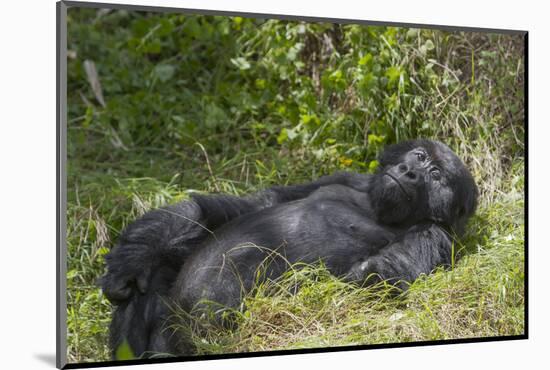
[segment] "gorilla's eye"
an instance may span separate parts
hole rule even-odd
[[[421,152],[417,152],[416,155],[416,156],[418,160],[418,161],[423,162],[426,160],[426,156],[425,154]]]
[[[433,180],[439,181],[441,178],[441,173],[439,169],[435,168],[434,168],[430,170],[430,174]]]

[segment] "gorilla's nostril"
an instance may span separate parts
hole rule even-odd
[[[400,172],[404,172],[408,171],[408,166],[404,164],[400,164],[398,167],[398,168]]]
[[[416,174],[412,172],[409,172],[405,175],[412,180],[415,180],[416,178]]]

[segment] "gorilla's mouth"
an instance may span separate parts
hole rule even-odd
[[[406,197],[409,202],[410,200],[411,202],[412,198],[409,194],[404,188],[398,179],[394,177],[394,176],[387,172],[385,172],[384,175],[386,175],[389,177],[398,184],[399,187]]]

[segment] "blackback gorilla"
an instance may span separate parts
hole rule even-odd
[[[258,267],[263,267],[263,279],[279,277],[290,265],[298,262],[311,263],[322,262],[335,275],[352,282],[367,283],[383,279],[404,289],[421,274],[428,274],[436,267],[451,264],[452,237],[461,234],[468,219],[475,211],[478,192],[472,176],[458,157],[444,143],[428,140],[412,140],[389,146],[379,157],[380,166],[376,174],[337,173],[306,184],[282,187],[277,186],[247,197],[220,195],[196,195],[190,200],[150,212],[128,226],[106,259],[108,272],[101,279],[102,290],[116,307],[110,329],[112,351],[126,340],[136,356],[153,353],[192,354],[192,343],[169,328],[171,312],[166,302],[174,302],[187,312],[199,309],[207,302],[215,302],[227,307],[238,308],[243,294],[250,290],[258,277]]]

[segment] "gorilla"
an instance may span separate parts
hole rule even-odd
[[[113,352],[125,341],[136,356],[147,356],[157,353],[180,355],[193,355],[193,345],[186,335],[170,329],[173,312],[170,301],[187,313],[200,312],[213,301],[222,307],[239,308],[243,295],[250,291],[259,279],[276,279],[295,263],[323,263],[331,273],[350,282],[367,285],[383,280],[402,289],[422,274],[428,274],[438,266],[450,266],[453,239],[463,233],[466,222],[476,209],[478,190],[472,176],[460,159],[443,143],[430,140],[411,140],[388,146],[379,157],[379,169],[375,174],[337,173],[306,184],[287,186],[276,186],[252,195],[241,197],[225,195],[195,195],[189,200],[149,212],[126,227],[117,244],[106,257],[107,272],[100,280],[104,294],[116,306],[110,328],[110,345]],[[218,314],[205,319],[222,325],[224,320]]]

